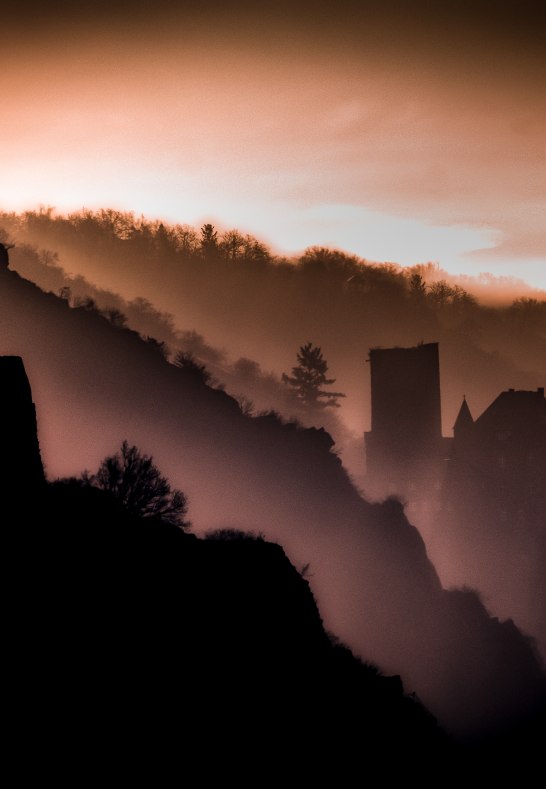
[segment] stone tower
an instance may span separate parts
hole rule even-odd
[[[430,343],[408,348],[371,349],[369,357],[371,368],[372,429],[366,435],[367,470],[369,482],[382,488],[384,492],[406,494],[427,479],[436,479],[445,449],[445,441],[442,437],[439,360],[438,343]]]
[[[32,399],[31,390],[22,359],[16,356],[0,356],[0,496],[4,505],[9,503],[14,494],[21,492],[28,496],[44,483],[44,473],[39,448],[35,407]]]

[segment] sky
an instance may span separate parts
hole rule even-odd
[[[254,234],[281,253],[296,253],[313,244],[337,247],[371,260],[410,263],[436,261],[449,272],[517,277],[546,290],[546,104],[545,3],[532,0],[446,0],[323,2],[275,3],[272,8],[244,2],[188,4],[126,2],[65,4],[54,3],[3,10],[0,85],[3,107],[0,123],[0,209],[22,210],[50,204],[60,211],[112,207],[174,222],[198,225],[205,221]]]

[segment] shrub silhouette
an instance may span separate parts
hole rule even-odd
[[[176,355],[174,361],[174,365],[184,370],[192,379],[212,386],[216,384],[211,373],[207,370],[206,366],[200,363],[191,352],[179,351]]]
[[[95,475],[84,475],[84,481],[111,493],[122,502],[130,513],[146,518],[154,517],[187,530],[191,522],[184,520],[187,513],[187,499],[180,490],[172,489],[168,481],[154,464],[152,457],[141,453],[136,446],[129,446],[128,442],[124,441],[119,452],[104,459]]]

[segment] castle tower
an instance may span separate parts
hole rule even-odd
[[[44,473],[40,455],[37,433],[36,411],[32,398],[30,386],[22,359],[16,356],[0,356],[0,506],[8,504],[14,493],[21,491],[29,495],[39,486],[44,483]]]
[[[439,361],[438,342],[407,348],[371,349],[369,357],[371,373],[372,430],[366,434],[367,470],[369,481],[373,484],[378,482],[385,492],[406,493],[426,476],[431,474],[437,477],[443,454],[445,441],[442,437]]]

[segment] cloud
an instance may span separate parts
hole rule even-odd
[[[338,247],[349,242],[356,252],[365,246],[366,212],[422,227],[422,243],[432,242],[427,259],[435,258],[434,232],[453,237],[452,256],[475,250],[473,259],[542,258],[546,140],[546,115],[542,95],[545,56],[538,44],[542,3],[526,2],[377,2],[276,6],[265,9],[256,5],[207,3],[198,10],[176,10],[162,1],[151,11],[142,3],[104,3],[38,8],[36,14],[7,13],[0,87],[7,108],[1,130],[0,166],[5,177],[0,197],[6,206],[48,203],[64,208],[108,204],[186,222],[207,212],[227,224],[235,213],[247,219],[245,229],[259,233],[270,219],[268,238],[286,249],[298,226],[316,229],[318,244],[325,235]],[[346,207],[346,218],[332,215],[324,228],[316,218],[326,206]],[[387,248],[377,258],[392,257]]]

